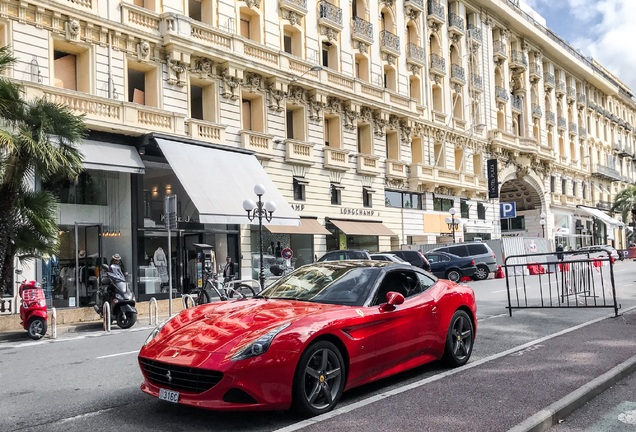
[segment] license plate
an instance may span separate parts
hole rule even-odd
[[[174,403],[178,403],[179,399],[179,392],[169,390],[165,389],[160,389],[158,399],[163,400]]]

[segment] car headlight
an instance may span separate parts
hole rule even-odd
[[[248,344],[238,351],[232,358],[233,361],[242,360],[260,355],[267,351],[276,335],[291,325],[291,323],[287,323],[270,331],[256,340]]]
[[[165,319],[154,328],[149,335],[144,343],[144,346],[151,342],[159,333],[165,325],[169,322],[172,317],[169,317]]]

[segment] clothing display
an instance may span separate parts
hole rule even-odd
[[[169,282],[168,275],[168,265],[167,258],[163,250],[160,246],[155,252],[153,257],[153,261],[156,268],[159,274],[162,284],[166,284]]]

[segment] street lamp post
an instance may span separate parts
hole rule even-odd
[[[547,214],[542,212],[540,215],[540,219],[541,218],[539,223],[540,223],[542,230],[542,237],[545,238],[545,232],[546,218]]]
[[[450,208],[449,211],[451,217],[445,219],[448,226],[448,227],[452,232],[453,243],[457,242],[456,241],[455,231],[458,229],[459,223],[459,218],[455,218],[456,210],[455,208]]]
[[[266,191],[262,184],[256,184],[254,187],[254,192],[257,196],[259,200],[255,203],[252,199],[245,199],[243,202],[243,207],[247,214],[248,219],[252,221],[256,218],[258,219],[259,233],[259,252],[260,264],[259,281],[262,290],[264,287],[265,278],[264,273],[263,248],[263,235],[262,230],[263,226],[263,217],[269,223],[272,219],[273,213],[276,209],[276,203],[269,201],[263,204],[262,197]]]

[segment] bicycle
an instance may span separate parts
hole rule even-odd
[[[207,302],[211,301],[226,301],[236,298],[241,299],[254,297],[257,294],[254,288],[240,280],[234,281],[231,279],[223,282],[219,281],[217,273],[207,273],[202,295],[207,298]]]

